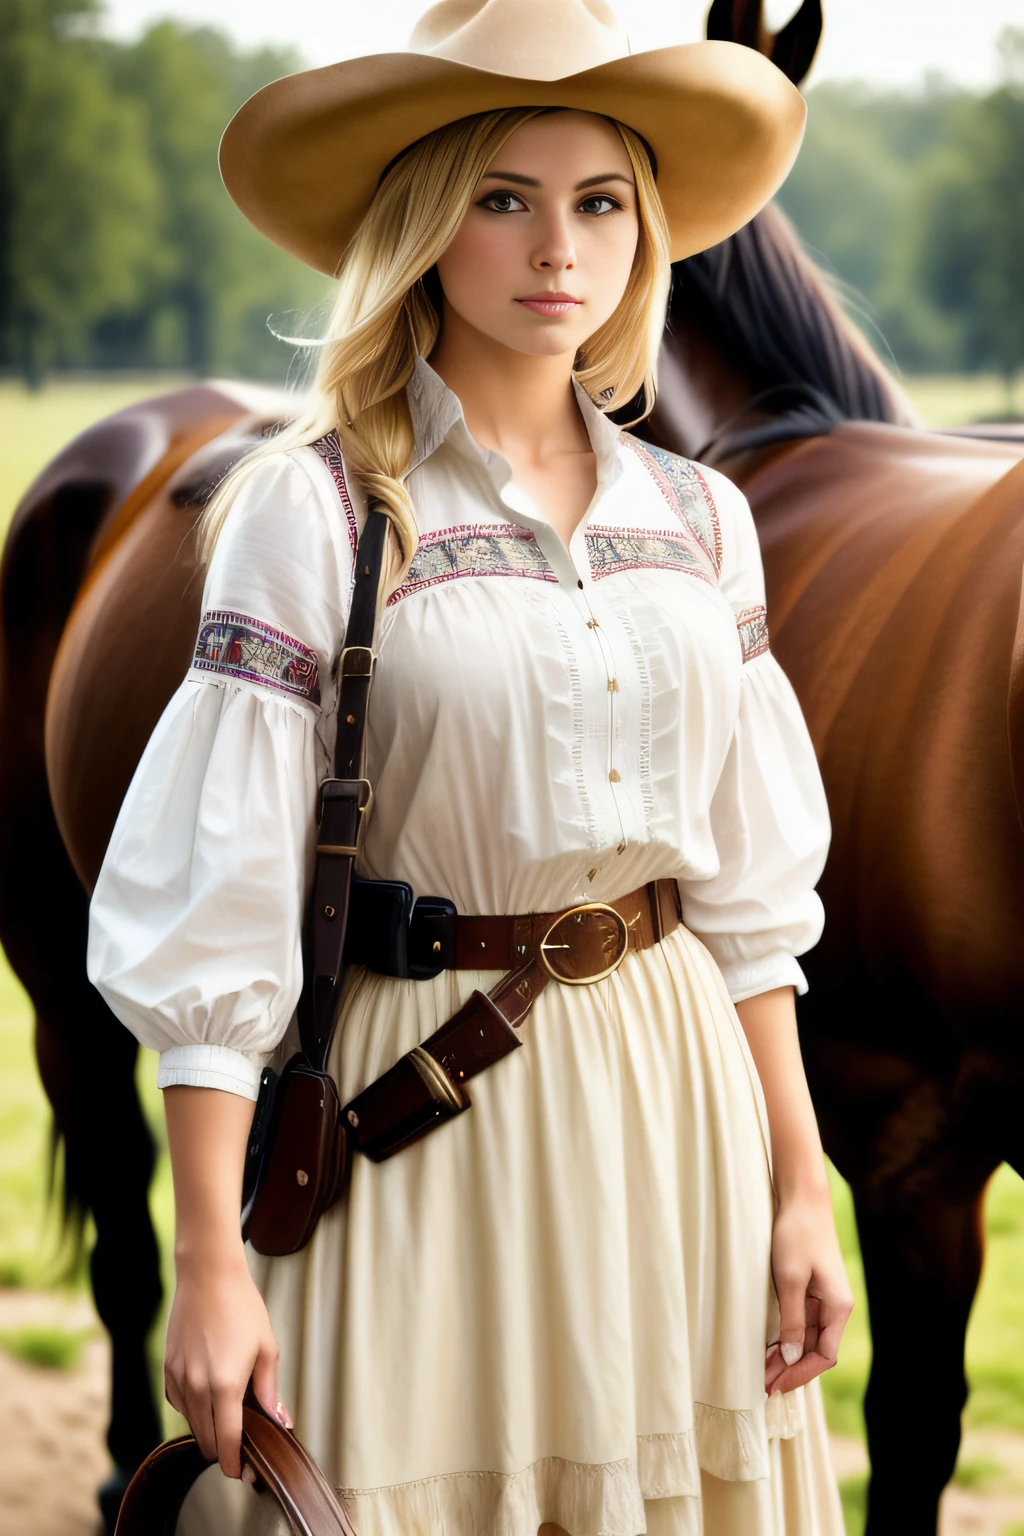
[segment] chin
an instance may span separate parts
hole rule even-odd
[[[518,335],[513,338],[501,338],[508,349],[530,356],[547,357],[564,355],[574,357],[583,341],[552,325],[550,328],[528,336]]]

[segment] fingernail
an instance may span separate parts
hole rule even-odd
[[[787,1365],[794,1365],[802,1356],[804,1351],[802,1344],[795,1342],[788,1342],[781,1345],[781,1353],[784,1360]]]
[[[293,1422],[284,1405],[279,1402],[276,1407],[275,1415],[278,1420],[286,1429],[290,1430],[294,1428]]]

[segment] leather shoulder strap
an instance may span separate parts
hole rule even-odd
[[[242,1466],[250,1468],[255,1477],[254,1491],[278,1505],[295,1536],[356,1536],[353,1528],[321,1471],[296,1436],[267,1415],[250,1389],[243,1405]],[[118,1518],[115,1536],[173,1536],[184,1501],[200,1474],[209,1466],[192,1436],[188,1435],[159,1445],[141,1465],[127,1488]]]
[[[325,1070],[343,977],[342,959],[353,869],[361,820],[371,801],[370,785],[362,775],[366,716],[375,662],[373,649],[378,597],[388,519],[379,502],[371,498],[368,514],[357,546],[352,601],[338,668],[339,683],[334,775],[321,783],[317,817],[317,847],[312,896],[304,944],[304,985],[299,1007],[299,1033],[303,1051],[315,1070]]]

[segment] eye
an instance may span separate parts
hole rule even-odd
[[[579,205],[579,211],[585,214],[601,216],[613,210],[621,210],[623,204],[608,194],[592,194],[583,200]]]
[[[477,202],[476,206],[498,213],[508,213],[526,209],[522,199],[512,192],[499,190],[487,194]]]

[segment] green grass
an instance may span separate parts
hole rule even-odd
[[[960,1487],[973,1490],[980,1489],[1004,1476],[1006,1471],[1001,1464],[989,1457],[981,1456],[958,1461],[953,1478],[954,1484]]]
[[[975,375],[912,375],[901,378],[900,382],[929,425],[936,428],[959,426],[976,422],[1000,420],[1011,414],[1024,416],[1024,382],[1018,377],[1013,395],[1008,397],[1004,381],[996,375],[979,374]]]
[[[89,1331],[72,1332],[58,1327],[26,1327],[0,1333],[0,1349],[15,1358],[30,1364],[58,1370],[72,1370],[78,1366],[86,1340],[90,1337]]]
[[[842,1479],[839,1484],[839,1490],[847,1536],[863,1536],[866,1520],[866,1510],[868,1474],[864,1473]]]

